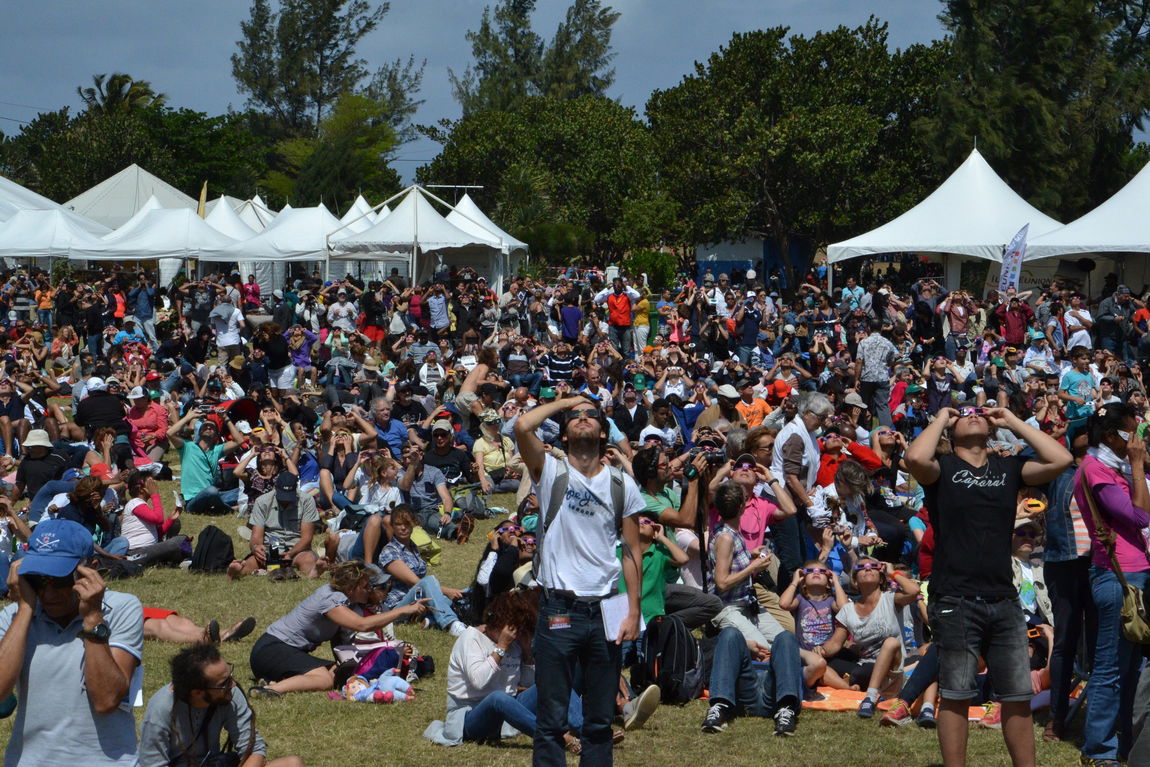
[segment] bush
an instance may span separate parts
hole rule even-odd
[[[630,252],[624,259],[621,265],[622,270],[633,277],[638,281],[640,274],[647,274],[649,289],[653,292],[658,292],[671,287],[675,284],[677,260],[674,254],[657,251],[644,250]]]

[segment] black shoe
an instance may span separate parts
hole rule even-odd
[[[256,619],[250,616],[239,623],[231,633],[221,640],[227,642],[235,642],[239,641],[252,633],[257,624]]]
[[[282,698],[282,694],[266,686],[259,685],[249,688],[247,695],[248,698],[257,698],[271,700],[278,700]]]
[[[784,706],[777,711],[774,716],[775,723],[774,734],[777,736],[792,736],[796,734],[797,727],[798,715],[792,707],[788,706]]]
[[[358,661],[354,660],[348,660],[337,665],[333,671],[334,680],[333,685],[333,690],[341,690],[350,678],[355,675],[358,665]]]
[[[705,717],[701,728],[704,733],[716,733],[721,732],[727,729],[729,722],[732,718],[731,713],[730,706],[724,702],[718,701],[710,706]]]
[[[210,642],[214,644],[219,643],[221,639],[219,623],[214,619],[209,622],[207,628],[207,634]]]

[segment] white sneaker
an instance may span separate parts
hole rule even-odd
[[[184,501],[178,490],[173,490],[172,493],[175,500],[174,507],[182,513],[184,510]]]
[[[459,637],[465,632],[468,627],[464,622],[456,620],[448,628],[448,633],[453,637]]]
[[[657,709],[661,701],[661,691],[657,685],[651,684],[637,698],[628,703],[629,709],[625,707],[624,722],[624,730],[629,731],[640,729]]]

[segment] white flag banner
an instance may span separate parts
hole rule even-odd
[[[1018,288],[1026,246],[1026,241],[1029,224],[1025,224],[1013,238],[1003,254],[1002,265],[999,281],[998,289],[1001,294],[1011,287]]]

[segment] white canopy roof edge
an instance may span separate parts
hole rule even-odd
[[[347,232],[354,234],[363,232],[370,228],[376,222],[372,207],[360,194],[339,221],[345,226]]]
[[[341,227],[340,223],[323,204],[319,206],[287,209],[281,212],[266,229],[244,241],[231,243],[225,247],[205,251],[199,256],[200,260],[217,262],[266,260],[277,261],[320,261],[326,257],[328,235]]]
[[[928,252],[964,255],[999,262],[1004,247],[1024,224],[1029,224],[1031,239],[1060,228],[1061,224],[1032,206],[1012,190],[992,169],[976,148],[965,161],[932,193],[917,205],[891,221],[864,234],[829,246],[826,252],[831,263],[861,256],[897,252]]]
[[[0,222],[9,220],[18,210],[60,210],[71,223],[82,230],[95,235],[103,235],[110,231],[109,227],[81,215],[7,178],[0,176]]]
[[[110,227],[119,227],[138,212],[143,202],[154,195],[164,208],[185,208],[195,211],[199,205],[196,200],[136,164],[133,164],[65,203],[64,206]]]
[[[1024,261],[1029,261],[1056,256],[1086,253],[1119,252],[1150,253],[1150,218],[1146,214],[1147,204],[1150,200],[1150,162],[1124,186],[1108,199],[1090,212],[1058,229],[1030,239]]]
[[[8,221],[0,225],[0,257],[69,257],[74,246],[99,245],[99,236],[83,229],[76,221],[77,216],[61,208],[51,209],[27,209],[17,210]]]
[[[236,240],[245,240],[255,235],[256,231],[243,221],[226,197],[220,197],[215,202],[217,203],[205,217],[204,221],[218,231]],[[241,205],[245,204],[241,201]]]
[[[446,218],[450,222],[464,231],[483,237],[489,237],[494,234],[500,243],[504,254],[509,254],[516,251],[528,251],[527,244],[513,237],[500,228],[477,206],[466,192]]]
[[[91,243],[73,245],[70,254],[71,259],[106,260],[126,260],[199,258],[205,250],[220,250],[236,241],[211,227],[192,210],[184,209],[156,208],[142,211],[127,224],[109,236]]]

